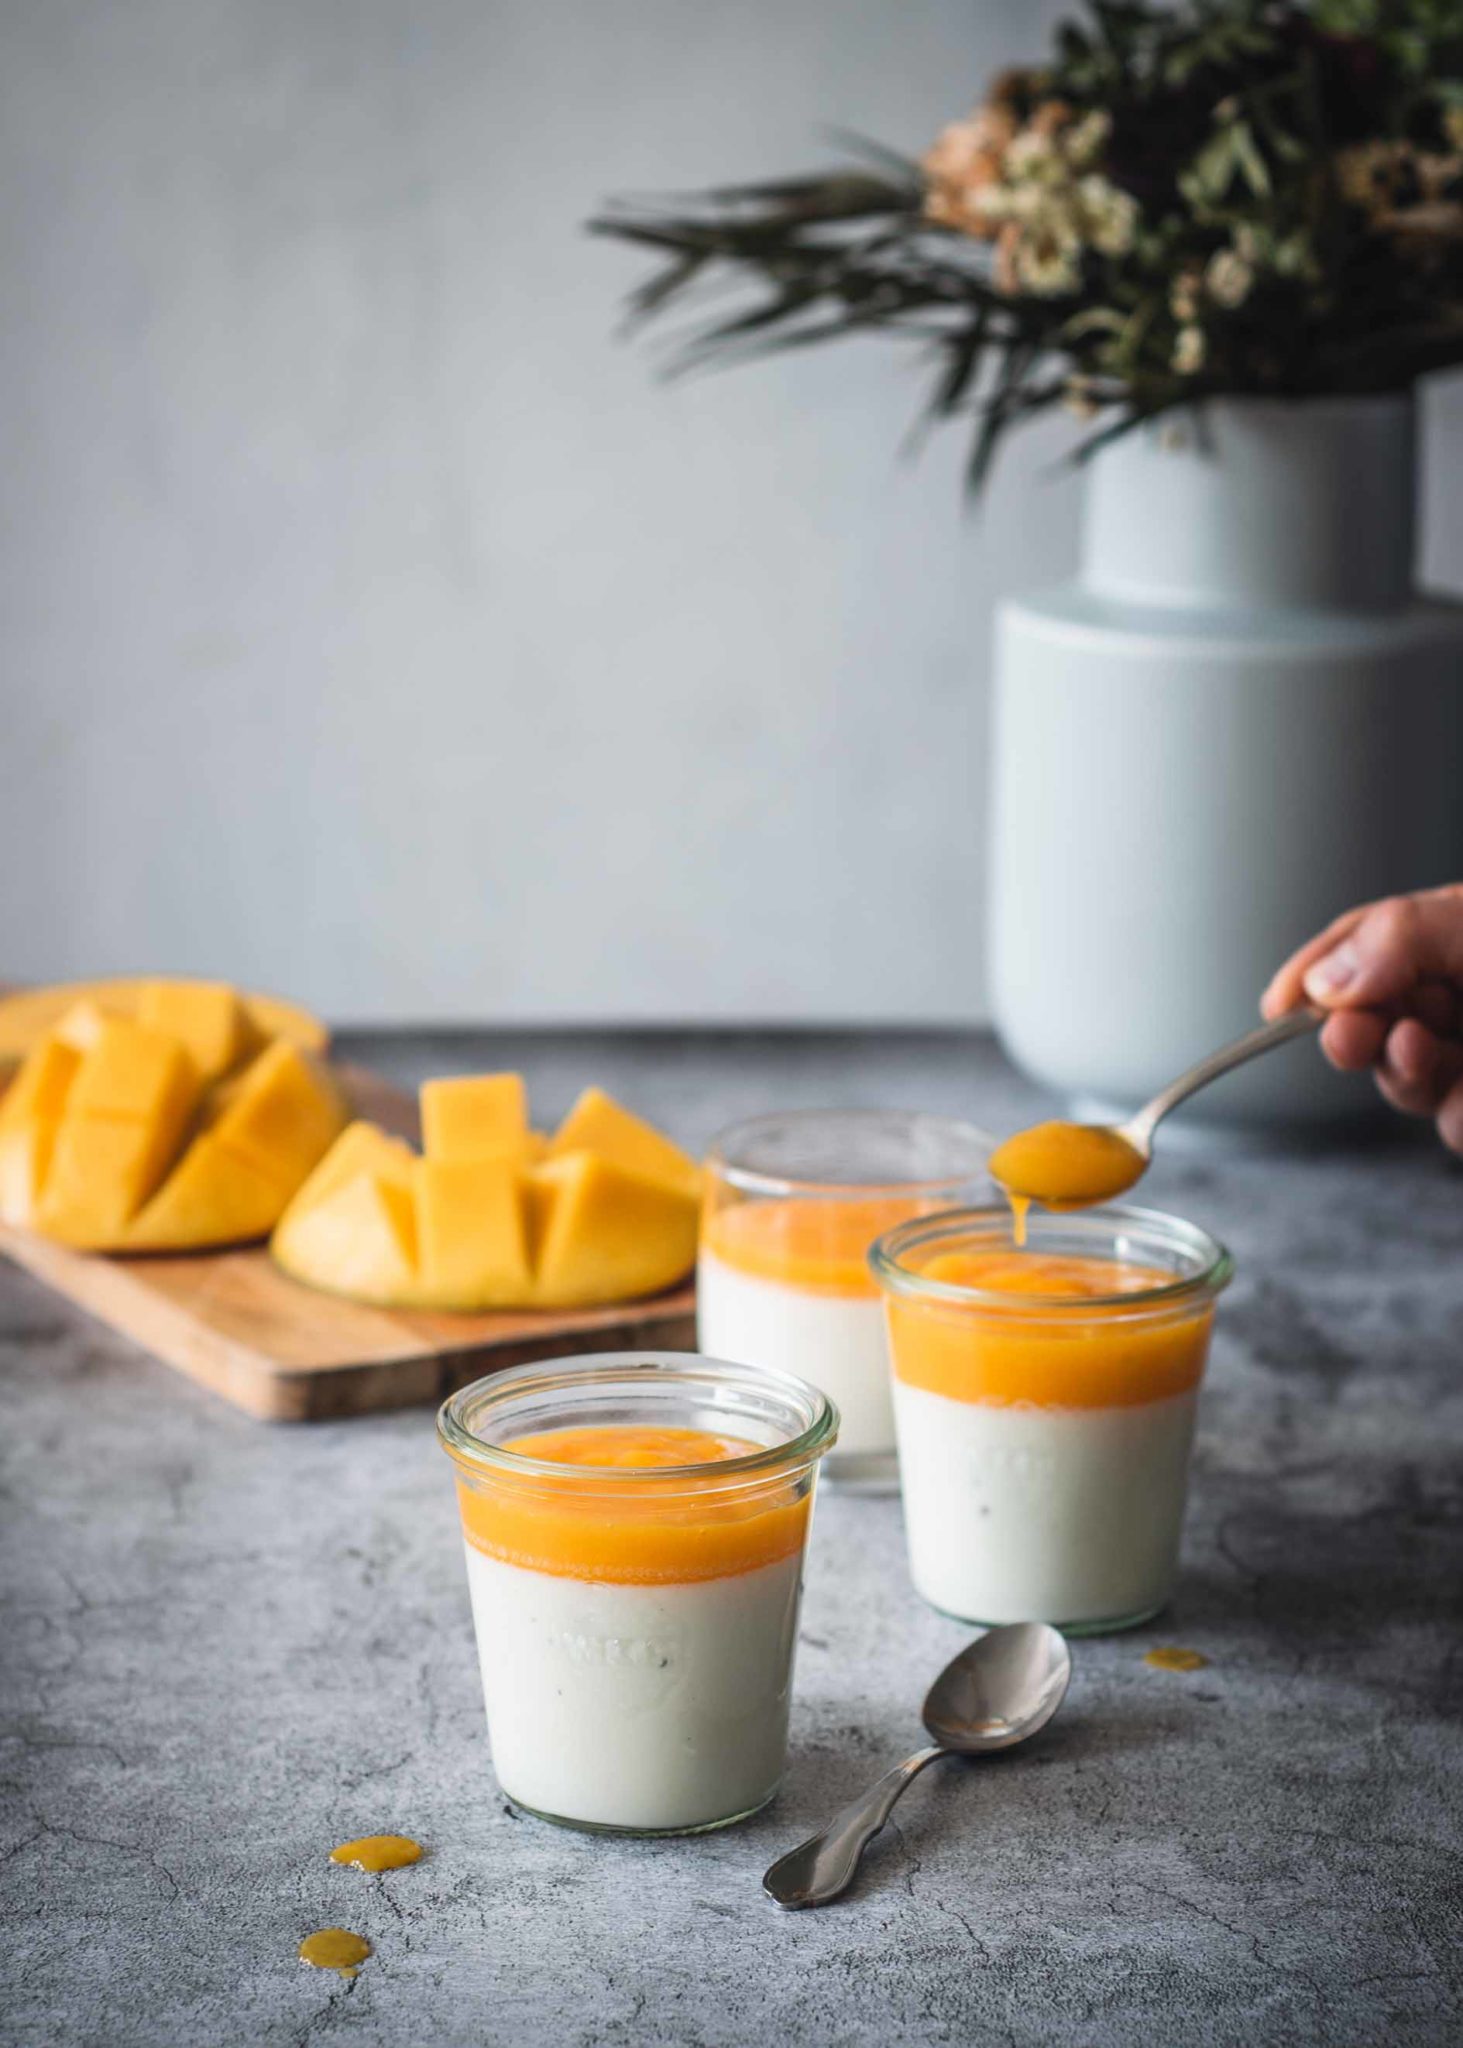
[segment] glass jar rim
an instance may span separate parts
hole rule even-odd
[[[1142,1314],[1163,1311],[1199,1297],[1213,1298],[1230,1283],[1235,1265],[1227,1247],[1198,1226],[1158,1210],[1126,1205],[1103,1205],[1077,1211],[1029,1213],[1027,1224],[1081,1230],[1086,1226],[1122,1227],[1203,1261],[1198,1269],[1153,1287],[1102,1295],[1042,1295],[978,1288],[932,1278],[903,1262],[910,1253],[939,1240],[965,1234],[982,1225],[1012,1224],[1011,1212],[1004,1203],[957,1209],[911,1219],[883,1234],[869,1249],[868,1264],[877,1282],[887,1292],[949,1305],[994,1310],[1005,1314],[1077,1319],[1094,1311]]]
[[[929,1196],[966,1187],[986,1174],[986,1163],[996,1141],[990,1134],[963,1119],[927,1112],[857,1107],[771,1111],[726,1127],[712,1139],[703,1161],[706,1172],[749,1195],[809,1197],[834,1201]],[[894,1122],[956,1138],[972,1149],[969,1167],[932,1175],[901,1176],[880,1180],[846,1181],[773,1172],[739,1162],[735,1155],[777,1126],[806,1126],[826,1120],[840,1120],[866,1132]]]
[[[466,1471],[573,1485],[578,1492],[604,1485],[610,1498],[620,1485],[652,1486],[659,1494],[687,1484],[699,1492],[712,1488],[732,1488],[814,1464],[835,1442],[840,1418],[834,1404],[811,1383],[777,1369],[732,1363],[699,1353],[638,1351],[591,1353],[534,1362],[486,1375],[453,1392],[442,1404],[436,1417],[439,1442],[455,1464]],[[470,1403],[501,1395],[504,1402],[532,1393],[572,1392],[595,1384],[646,1388],[678,1381],[687,1387],[728,1382],[728,1378],[808,1410],[812,1418],[797,1436],[746,1455],[675,1466],[589,1466],[533,1457],[484,1440],[468,1426],[463,1413]]]

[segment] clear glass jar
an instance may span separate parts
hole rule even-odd
[[[1195,1226],[1155,1212],[1114,1207],[1059,1215],[1032,1211],[1024,1249],[1015,1247],[1011,1213],[1005,1205],[959,1212],[898,1227],[874,1245],[870,1264],[886,1296],[910,1573],[921,1596],[941,1610],[971,1622],[1046,1621],[1078,1633],[1133,1627],[1167,1604],[1176,1567],[1196,1406],[1217,1297],[1233,1274],[1225,1248]]]
[[[827,1465],[829,1482],[880,1490],[898,1483],[884,1316],[866,1257],[875,1238],[906,1218],[949,1208],[989,1191],[984,1168],[992,1140],[958,1120],[898,1111],[851,1109],[770,1114],[732,1127],[714,1141],[705,1162],[703,1219],[698,1274],[698,1341],[706,1352],[790,1371],[811,1380],[838,1405],[840,1446]]]
[[[818,1462],[836,1437],[837,1412],[818,1390],[791,1376],[689,1354],[633,1352],[557,1360],[489,1376],[453,1395],[439,1411],[439,1438],[454,1463],[492,1754],[502,1791],[535,1816],[594,1831],[641,1834],[691,1833],[743,1819],[775,1795],[783,1767],[804,1554]]]

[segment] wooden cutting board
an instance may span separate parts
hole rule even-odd
[[[454,1388],[495,1369],[556,1355],[625,1349],[694,1349],[694,1290],[690,1285],[653,1299],[594,1310],[453,1315],[379,1309],[309,1290],[278,1270],[263,1247],[179,1256],[102,1256],[73,1251],[36,1235],[0,1223],[0,1250],[76,1304],[255,1418],[277,1422],[332,1418],[441,1399]],[[359,1114],[415,1141],[418,1117],[413,1099],[363,1069],[338,1069]]]

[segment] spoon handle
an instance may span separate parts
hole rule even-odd
[[[921,1750],[884,1775],[867,1792],[844,1807],[821,1832],[784,1855],[766,1871],[762,1887],[781,1907],[790,1910],[821,1906],[839,1897],[851,1885],[865,1848],[886,1823],[894,1805],[920,1771],[937,1758],[954,1753],[937,1744]]]
[[[1252,1031],[1208,1056],[1175,1080],[1123,1126],[1124,1133],[1142,1150],[1161,1119],[1196,1091],[1253,1058],[1317,1028],[1324,1020],[1326,1012],[1304,1005]]]

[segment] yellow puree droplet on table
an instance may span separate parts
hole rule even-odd
[[[415,1863],[423,1854],[422,1845],[408,1837],[392,1834],[380,1834],[356,1839],[340,1845],[331,1851],[331,1860],[337,1864],[350,1865],[372,1873],[403,1867]]]
[[[1180,1672],[1190,1672],[1206,1667],[1210,1660],[1201,1653],[1191,1649],[1174,1646],[1160,1646],[1146,1653],[1144,1660],[1148,1665],[1158,1669]]]
[[[372,1953],[371,1944],[363,1937],[344,1929],[331,1928],[318,1931],[300,1942],[298,1953],[300,1960],[318,1968],[336,1970],[345,1977],[354,1978],[359,1967]]]

